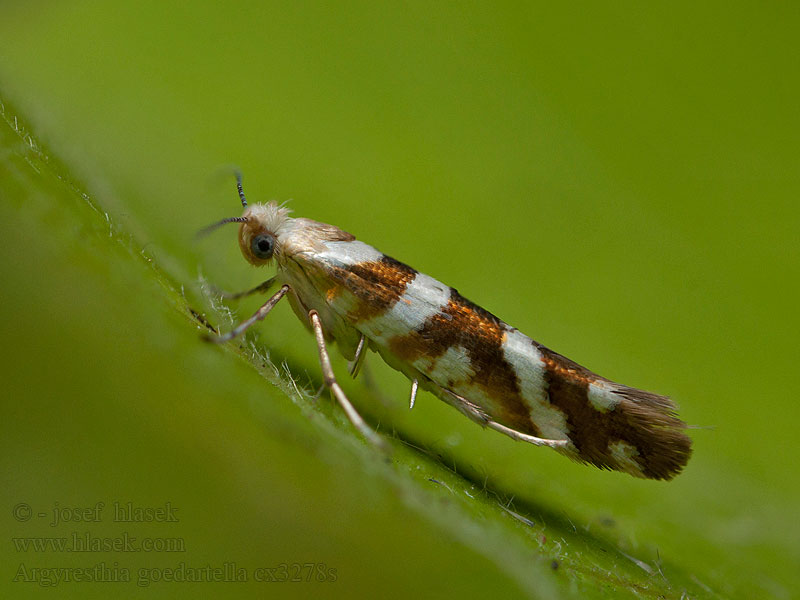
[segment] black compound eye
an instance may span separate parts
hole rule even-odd
[[[263,233],[254,237],[251,242],[251,249],[254,255],[258,258],[264,260],[270,259],[273,254],[275,243],[274,237],[271,234]]]

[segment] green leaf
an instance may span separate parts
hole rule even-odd
[[[795,392],[798,272],[797,82],[793,57],[798,18],[774,8],[672,6],[628,9],[515,6],[330,6],[121,3],[114,4],[13,4],[0,23],[0,213],[3,346],[0,451],[6,538],[0,596],[25,597],[52,586],[68,597],[183,595],[566,597],[791,597],[799,587],[798,494]],[[209,327],[226,330],[258,307],[258,297],[227,305],[203,292],[204,281],[232,290],[248,288],[273,274],[249,269],[238,253],[233,225],[197,243],[194,232],[241,209],[222,164],[240,165],[250,201],[290,198],[298,215],[334,223],[399,259],[446,282],[529,335],[612,379],[674,396],[692,429],[695,451],[685,473],[666,484],[591,469],[477,427],[426,393],[407,411],[408,382],[372,356],[362,377],[348,382],[343,359],[333,362],[351,400],[394,449],[388,461],[363,441],[326,394],[313,398],[321,383],[313,339],[285,305],[238,342],[219,347],[200,341]],[[98,551],[24,550],[24,544],[55,537],[100,546]],[[177,516],[178,521],[115,522],[115,512],[137,507]],[[148,552],[103,547],[134,537],[181,550]],[[310,582],[256,582],[260,578],[312,575]],[[132,582],[96,583],[86,578],[117,579],[126,568]],[[208,582],[245,573],[248,582]]]

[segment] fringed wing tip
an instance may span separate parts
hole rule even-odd
[[[615,383],[613,392],[622,399],[618,408],[623,416],[623,423],[627,423],[630,441],[639,453],[631,457],[639,468],[623,469],[635,476],[660,480],[670,480],[682,471],[691,456],[691,440],[685,432],[686,424],[676,415],[676,406],[669,397]]]
[[[584,429],[571,431],[572,444],[558,451],[578,462],[591,464],[601,469],[621,471],[639,478],[662,480],[670,480],[680,473],[687,463],[691,455],[691,439],[685,434],[686,424],[677,417],[675,404],[665,396],[603,380],[603,388],[619,400],[614,407],[606,412],[596,412],[590,436]]]

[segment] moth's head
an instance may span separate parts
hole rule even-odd
[[[241,174],[236,172],[237,185],[240,198],[244,211],[242,216],[226,218],[201,230],[198,235],[205,235],[227,223],[239,223],[239,245],[244,258],[255,266],[261,266],[269,264],[273,257],[280,254],[281,250],[279,239],[280,230],[289,220],[289,209],[273,201],[263,204],[256,204],[248,205],[243,192]]]
[[[288,219],[289,209],[274,202],[269,202],[265,204],[255,204],[247,207],[241,218],[239,230],[239,245],[242,253],[246,260],[257,267],[268,264],[275,255],[280,253],[279,231]]]

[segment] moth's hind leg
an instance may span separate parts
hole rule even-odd
[[[510,428],[493,421],[489,421],[486,425],[490,428],[505,434],[515,440],[528,442],[534,445],[551,447],[552,448],[562,448],[566,446],[570,443],[569,440],[560,440],[540,438],[523,433]]]
[[[364,437],[374,445],[385,451],[389,448],[383,439],[365,423],[363,419],[350,402],[338,383],[334,374],[326,347],[322,325],[319,315],[315,310],[311,310],[308,314],[317,342],[321,367],[325,383],[331,390],[352,424]]]
[[[490,416],[478,406],[465,398],[451,391],[444,388],[440,388],[442,393],[441,397],[447,402],[456,408],[461,412],[484,427],[488,427],[505,434],[515,440],[522,441],[536,445],[557,448],[562,448],[568,444],[570,440],[556,440],[540,438],[517,431],[492,420]]]
[[[437,386],[440,398],[458,410],[463,414],[483,427],[486,427],[491,421],[489,415],[478,406],[459,395],[445,388]]]

